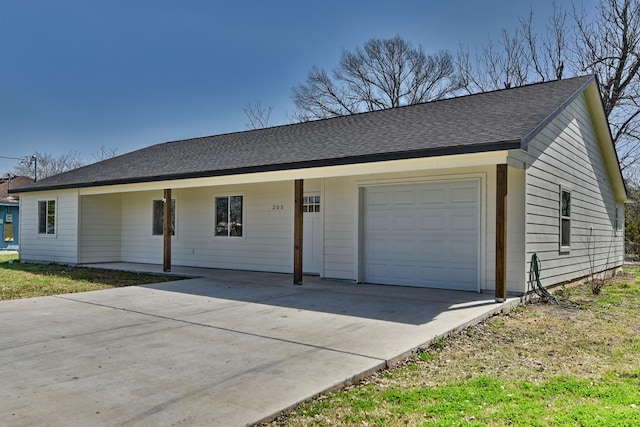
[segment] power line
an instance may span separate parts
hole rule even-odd
[[[7,159],[18,160],[22,162],[26,162],[26,160],[29,160],[29,164],[28,166],[29,168],[33,162],[34,168],[34,181],[37,181],[37,161],[38,159],[36,155],[32,155],[30,156],[26,156],[19,158],[7,156],[0,156],[0,158],[5,159]]]
[[[0,158],[7,159],[18,160],[22,160],[26,158],[30,157],[32,156],[24,156],[19,158],[15,157],[1,156],[0,157]]]

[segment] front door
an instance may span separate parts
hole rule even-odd
[[[320,274],[322,262],[322,212],[321,197],[319,192],[305,192],[303,200],[303,271],[307,274]]]

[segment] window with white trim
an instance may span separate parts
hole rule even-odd
[[[38,203],[38,234],[51,235],[55,235],[56,231],[56,200],[39,200]]]
[[[622,221],[624,217],[623,210],[619,207],[616,204],[615,209],[615,236],[619,236],[623,228],[622,223]]]
[[[569,251],[571,244],[571,191],[561,188],[560,191],[560,251]]]
[[[243,209],[244,201],[242,195],[232,195],[228,196],[221,196],[215,197],[215,237],[243,237],[243,226],[244,222],[243,217],[244,214]]]
[[[152,209],[153,209],[152,220],[152,235],[163,235],[164,217],[164,209],[165,199],[159,199],[153,200]],[[172,237],[175,235],[175,218],[176,200],[172,198],[171,203],[171,222],[170,227]]]

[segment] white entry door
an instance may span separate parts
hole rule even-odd
[[[363,280],[370,283],[479,291],[480,185],[478,180],[444,181],[372,187],[364,190]]]
[[[322,233],[323,229],[322,224],[322,212],[321,196],[319,192],[305,192],[303,200],[303,272],[309,274],[320,274],[322,261]]]

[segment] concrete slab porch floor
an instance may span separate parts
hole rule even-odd
[[[394,364],[436,337],[461,329],[517,304],[516,298],[497,305],[492,294],[333,282],[305,276],[303,287],[292,285],[292,275],[174,267],[173,273],[200,277],[166,283],[73,294],[0,302],[0,415],[3,425],[20,426],[95,426],[248,425],[265,420],[312,397]],[[159,266],[118,263],[92,266],[158,273]]]

